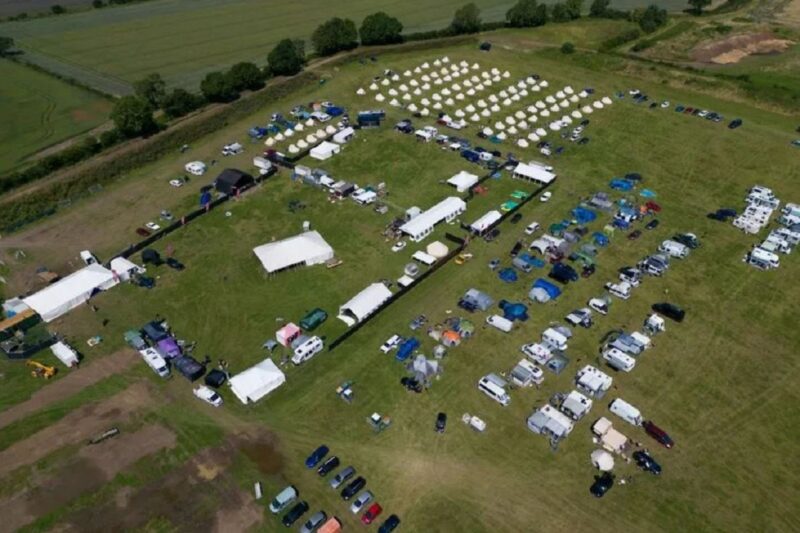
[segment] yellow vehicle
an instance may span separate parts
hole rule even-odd
[[[470,260],[473,258],[473,254],[468,252],[462,252],[456,257],[455,262],[456,264],[461,265]]]
[[[33,360],[26,361],[26,365],[33,369],[31,372],[32,377],[42,377],[45,379],[49,379],[53,377],[56,373],[56,368],[51,366],[45,365]]]

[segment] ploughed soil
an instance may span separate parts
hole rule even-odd
[[[0,479],[22,466],[34,463],[63,447],[88,440],[107,429],[125,422],[133,413],[151,405],[153,401],[146,383],[142,382],[133,385],[115,395],[100,402],[85,405],[71,412],[60,420],[26,439],[17,442],[0,452]]]
[[[262,521],[264,510],[263,504],[256,503],[252,490],[243,489],[228,471],[241,453],[252,460],[263,475],[276,475],[282,470],[282,458],[276,450],[272,435],[263,433],[253,437],[247,436],[231,437],[219,446],[202,451],[181,466],[173,470],[163,477],[137,488],[127,487],[121,490],[109,501],[72,513],[57,527],[58,531],[101,533],[142,528],[155,519],[166,520],[177,530],[182,532],[213,531],[224,533],[245,531]]]
[[[66,399],[86,388],[112,375],[124,372],[134,365],[138,360],[136,353],[129,349],[124,349],[106,357],[100,358],[70,371],[68,375],[50,384],[34,393],[31,398],[21,403],[14,405],[0,413],[0,429],[47,407]]]
[[[785,52],[794,42],[779,38],[769,33],[745,33],[717,40],[704,42],[697,45],[690,53],[691,58],[697,62],[719,64],[731,64],[736,63],[751,55],[773,54]]]
[[[144,457],[175,446],[176,438],[174,433],[160,425],[149,425],[131,433],[125,433],[95,445],[82,447],[76,455],[53,471],[44,476],[32,475],[32,489],[14,494],[12,497],[0,500],[0,514],[3,518],[2,530],[13,531],[32,522],[66,504],[84,494],[94,492],[110,481],[119,473],[127,469]]]

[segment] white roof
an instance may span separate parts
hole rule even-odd
[[[461,198],[455,197],[448,197],[403,225],[399,230],[412,236],[422,233],[425,230],[434,226],[438,223],[466,209],[466,204]]]
[[[436,257],[425,252],[421,250],[417,250],[412,256],[412,258],[429,266],[436,262]]]
[[[350,300],[341,306],[339,310],[339,318],[350,326],[362,320],[371,314],[382,304],[393,295],[391,292],[383,283],[373,283],[360,292]]]
[[[116,285],[118,281],[112,272],[99,264],[93,264],[85,267],[37,292],[23,300],[26,304],[39,314],[46,323],[55,319],[88,300],[95,290],[104,290]]]
[[[334,154],[339,152],[341,148],[337,144],[326,141],[324,141],[317,146],[312,148],[309,155],[314,159],[323,160],[330,158]]]
[[[140,266],[125,258],[120,256],[111,259],[110,266],[111,271],[115,273],[120,276],[133,271],[138,272],[144,271]]]
[[[50,346],[52,353],[66,366],[71,367],[79,362],[78,356],[73,349],[63,342],[60,341]]]
[[[566,410],[572,413],[577,417],[581,417],[587,413],[591,408],[593,404],[592,400],[588,398],[584,395],[577,391],[573,390],[567,396],[562,405],[562,409]]]
[[[536,181],[543,184],[551,183],[557,176],[541,167],[524,163],[519,163],[513,172],[515,176],[519,176]]]
[[[269,359],[265,359],[264,361],[232,377],[229,382],[232,390],[239,400],[244,404],[256,402],[268,394],[282,385],[286,380],[283,372]]]
[[[333,141],[340,144],[347,142],[349,136],[353,136],[355,134],[355,130],[351,127],[347,127],[337,133],[333,137]]]
[[[322,263],[334,257],[334,251],[317,231],[309,231],[283,240],[259,246],[253,249],[255,254],[269,274],[292,266],[302,264],[309,266]]]
[[[399,285],[402,287],[406,287],[412,284],[415,280],[407,275],[404,275],[397,279],[398,286]]]
[[[500,212],[496,210],[491,210],[482,216],[470,225],[471,229],[476,232],[482,232],[492,224],[499,220],[503,216]]]
[[[576,380],[577,384],[585,389],[594,393],[607,390],[609,389],[612,383],[612,378],[598,369],[590,365],[587,365],[577,373]]]
[[[447,180],[447,183],[456,187],[457,191],[461,193],[465,192],[471,187],[478,182],[479,178],[477,175],[462,170]]]

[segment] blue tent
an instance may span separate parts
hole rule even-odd
[[[414,351],[420,346],[420,342],[416,338],[412,337],[405,340],[399,347],[397,353],[395,357],[397,361],[404,361],[409,358]]]
[[[200,195],[200,205],[203,206],[210,203],[212,199],[211,193],[208,191],[204,192]]]
[[[628,180],[615,178],[610,181],[610,187],[615,190],[625,191],[629,191],[633,189],[634,183]]]
[[[630,223],[627,220],[615,218],[612,224],[616,227],[621,229],[624,230],[628,229],[630,227]]]
[[[609,240],[607,236],[600,232],[594,232],[592,236],[594,244],[601,247],[605,247],[609,244]]]
[[[537,257],[532,256],[526,252],[518,256],[518,259],[535,268],[541,268],[545,266],[545,262],[541,259]]]
[[[653,191],[649,189],[644,189],[640,192],[640,196],[647,198],[655,198],[657,194]]]
[[[513,268],[509,267],[501,270],[498,274],[499,278],[503,281],[507,283],[516,282],[518,278],[516,271]]]
[[[528,310],[527,306],[521,303],[512,303],[502,299],[499,303],[499,307],[503,310],[504,316],[507,319],[513,321],[517,320],[522,321],[527,321],[529,317],[527,312]]]
[[[561,293],[561,289],[552,283],[544,279],[540,278],[533,283],[531,291],[529,293],[529,298],[535,301],[542,303],[556,299]]]
[[[577,220],[578,224],[583,225],[596,220],[597,216],[596,212],[592,210],[582,207],[577,207],[572,210],[572,214],[573,218]]]

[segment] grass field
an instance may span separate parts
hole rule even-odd
[[[4,119],[4,125],[0,137],[0,175],[24,163],[29,156],[49,146],[80,133],[87,131],[107,120],[111,105],[109,101],[96,95],[10,61],[2,60],[0,64],[0,106]]]
[[[792,322],[797,313],[799,266],[795,256],[783,256],[781,269],[762,274],[739,261],[755,239],[704,217],[706,212],[721,206],[741,207],[745,188],[757,183],[773,187],[784,202],[800,200],[796,149],[789,146],[792,119],[662,83],[663,72],[631,69],[621,57],[608,62],[587,53],[568,56],[536,49],[537,32],[508,39],[488,56],[466,46],[436,52],[510,70],[515,79],[534,70],[557,86],[592,86],[602,95],[636,86],[655,98],[710,108],[746,121],[738,131],[668,110],[640,108],[625,99],[592,115],[586,147],[569,146],[553,163],[559,175],[550,203],[530,202],[519,225],[504,224],[498,241],[469,245],[476,258],[462,266],[448,264],[331,353],[322,353],[304,367],[287,369],[287,384],[258,405],[243,407],[224,389],[225,407],[216,411],[196,401],[182,377],[161,383],[141,364],[128,379],[147,382],[153,400],[121,423],[125,435],[158,423],[177,435],[175,447],[139,460],[99,488],[88,484],[75,500],[33,515],[26,532],[87,523],[89,515],[106,530],[189,531],[200,518],[217,525],[222,509],[230,524],[243,524],[249,503],[234,496],[262,480],[267,496],[291,481],[311,505],[341,517],[348,529],[361,528],[334,492],[301,464],[307,453],[323,441],[347,464],[355,464],[386,511],[402,518],[401,531],[656,530],[789,531],[798,529],[797,426],[798,333]],[[122,331],[161,312],[185,339],[198,341],[197,354],[228,359],[234,372],[263,358],[261,343],[276,330],[276,317],[294,319],[315,305],[333,313],[358,288],[383,277],[393,279],[416,246],[394,255],[378,233],[387,219],[352,204],[328,204],[321,192],[290,182],[285,172],[220,212],[214,212],[164,241],[187,266],[186,272],[158,271],[158,287],[149,293],[125,285],[96,298],[97,314],[83,306],[53,326],[78,346],[89,336],[102,333],[105,343],[85,353],[88,363],[120,348]],[[563,219],[581,197],[606,188],[610,177],[639,171],[663,208],[660,227],[632,242],[619,235],[599,254],[597,274],[569,286],[557,303],[530,306],[531,319],[507,335],[482,327],[483,314],[469,316],[478,324],[475,337],[447,353],[442,376],[425,395],[409,395],[397,383],[404,372],[391,356],[379,355],[378,346],[393,333],[410,334],[408,320],[423,312],[435,324],[457,313],[456,299],[470,286],[513,301],[523,300],[538,271],[505,285],[485,265],[491,257],[503,258],[530,220],[546,225]],[[247,128],[300,101],[333,99],[353,109],[374,106],[374,101],[355,99],[354,90],[385,68],[403,69],[434,57],[419,53],[383,55],[378,65],[349,64],[327,74],[332,80],[289,98],[196,144],[188,154],[171,156],[141,169],[96,197],[4,241],[6,250],[26,249],[25,262],[8,261],[10,287],[21,287],[32,265],[66,268],[77,250],[89,247],[104,256],[130,242],[134,228],[162,208],[187,209],[204,179],[173,192],[165,183],[187,159],[213,159],[223,143],[243,138]],[[542,389],[513,390],[511,406],[501,407],[477,392],[475,382],[487,372],[508,371],[521,356],[519,345],[534,340],[542,329],[598,294],[620,266],[635,262],[676,231],[697,232],[704,244],[660,279],[647,279],[628,302],[614,301],[610,315],[576,334],[567,353],[572,361],[559,377],[548,372]],[[611,328],[638,329],[652,302],[668,299],[688,309],[685,323],[670,323],[630,375],[612,374],[616,387],[555,451],[525,428],[525,418],[555,392],[571,391],[574,372],[587,362],[596,363],[599,339]],[[340,155],[322,165],[337,177],[365,185],[385,182],[398,209],[413,203],[425,207],[449,190],[438,182],[460,169],[474,169],[456,156],[389,130],[399,113],[390,111],[389,126],[361,133]],[[592,420],[608,415],[620,431],[650,447],[665,469],[660,479],[617,461],[616,473],[634,478],[599,501],[589,495]],[[330,241],[345,264],[331,271],[317,266],[265,279],[249,248],[298,230],[306,218]],[[670,451],[659,448],[640,431],[607,413],[605,402],[622,395],[670,432],[678,444]],[[2,480],[22,493],[44,475],[72,466],[74,478],[83,466],[73,462],[76,446],[62,446],[32,467],[23,467]],[[52,418],[33,417],[32,424],[55,423],[78,405],[101,404],[126,383],[116,381],[90,388],[76,400],[55,406]],[[461,217],[470,222],[521,186],[505,173]],[[19,402],[42,383],[30,379],[23,368],[0,361],[4,381],[15,383],[16,399],[3,394],[4,407]],[[282,526],[257,503],[256,522],[227,530],[278,531]],[[392,417],[393,426],[379,436],[372,433],[364,419],[375,411]],[[473,433],[458,421],[464,411],[478,415],[489,423],[486,434]],[[355,380],[356,401],[349,406],[335,397],[334,388],[345,379]],[[245,167],[262,146],[254,145],[225,165]],[[27,442],[32,434],[17,425],[1,445]],[[449,414],[448,432],[436,436],[432,426],[438,410]],[[332,316],[319,331],[330,338],[343,326]],[[307,202],[305,211],[291,216],[285,208],[291,198]],[[191,484],[194,501],[183,497],[175,481]],[[422,333],[422,352],[430,355],[435,343]],[[535,152],[499,145],[528,160]],[[600,229],[609,217],[603,214],[589,229]],[[102,231],[89,223],[104,220]]]
[[[24,50],[33,52],[30,61],[47,63],[42,66],[65,74],[73,70],[74,77],[113,92],[153,72],[159,72],[169,84],[196,88],[206,72],[223,69],[238,61],[252,61],[262,65],[274,44],[287,37],[308,39],[315,28],[328,17],[327,4],[319,0],[291,3],[277,1],[235,0],[222,3],[211,0],[158,0],[123,7],[0,25],[0,33],[14,37]],[[399,18],[408,32],[434,30],[448,25],[456,8],[463,4],[460,0],[447,0],[435,3],[415,2],[397,3],[384,0],[356,0],[341,7],[337,15],[352,18],[358,25],[366,15],[381,10]],[[482,9],[483,20],[488,21],[502,20],[512,1],[479,0],[475,3]],[[648,2],[625,0],[614,4],[616,8],[643,6]],[[685,4],[678,0],[658,2],[671,9],[681,9]]]

